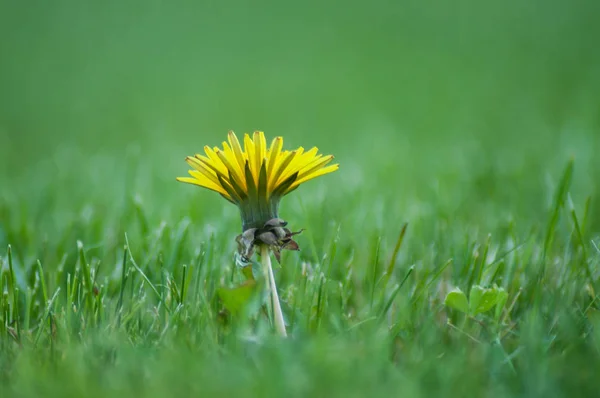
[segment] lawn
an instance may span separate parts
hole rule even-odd
[[[494,4],[469,0],[452,4],[386,1],[333,3],[199,2],[178,5],[153,1],[109,1],[98,3],[65,0],[27,3],[0,0],[0,397],[213,396],[281,396],[532,397],[595,396],[600,387],[600,113],[599,6],[593,1],[511,1]],[[175,181],[189,170],[184,158],[225,142],[229,129],[239,135],[264,130],[268,141],[282,135],[285,149],[318,147],[321,153],[334,155],[340,170],[310,181],[283,199],[280,214],[294,230],[305,229],[296,239],[301,251],[285,251],[274,272],[289,337],[276,335],[260,271],[253,274],[256,284],[248,284],[249,273],[236,262],[236,237],[243,231],[238,209],[213,192]]]

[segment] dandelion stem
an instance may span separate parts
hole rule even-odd
[[[280,336],[285,337],[287,336],[285,325],[281,308],[276,285],[270,257],[270,251],[268,245],[261,245],[260,248],[261,260],[267,284],[267,288],[271,295],[274,321],[277,332]]]

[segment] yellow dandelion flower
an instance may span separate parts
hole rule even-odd
[[[186,183],[197,185],[214,191],[239,207],[242,217],[243,231],[253,228],[262,228],[267,221],[278,218],[278,211],[281,198],[298,188],[302,184],[317,177],[330,173],[338,169],[338,164],[329,165],[334,158],[332,155],[322,156],[316,147],[306,151],[301,147],[294,150],[283,150],[283,137],[275,137],[268,148],[264,133],[258,130],[252,137],[245,133],[242,147],[233,131],[228,133],[228,142],[222,142],[222,148],[204,146],[205,155],[198,154],[187,157],[186,162],[194,169],[189,171],[190,177],[181,177],[176,180]]]
[[[196,185],[215,191],[239,208],[242,220],[242,233],[237,238],[239,255],[246,264],[253,254],[256,247],[259,247],[266,281],[272,297],[273,313],[276,329],[280,335],[286,336],[286,330],[270,259],[270,252],[274,253],[279,262],[281,249],[298,250],[298,245],[292,237],[300,232],[292,232],[286,228],[287,222],[279,218],[278,212],[281,198],[298,188],[301,184],[315,178],[332,172],[338,169],[338,164],[331,164],[333,155],[322,156],[316,147],[306,151],[301,147],[294,150],[283,150],[283,137],[276,137],[268,148],[263,132],[254,132],[253,138],[245,134],[242,147],[234,132],[229,132],[228,142],[223,142],[222,148],[205,146],[203,155],[198,154],[186,158],[187,163],[194,169],[189,171],[190,177],[181,177],[176,180]]]

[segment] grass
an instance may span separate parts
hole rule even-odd
[[[499,6],[464,3],[462,7],[351,3],[342,11],[332,6],[300,9],[262,4],[231,9],[190,5],[186,12],[158,3],[148,8],[109,2],[99,9],[66,0],[38,9],[0,1],[0,50],[9,53],[0,66],[0,213],[0,397],[59,396],[286,396],[595,396],[600,368],[600,305],[598,301],[600,250],[600,122],[596,109],[600,99],[594,2],[508,3]],[[270,137],[283,134],[287,146],[317,146],[325,153],[334,153],[341,171],[306,184],[283,200],[281,214],[294,230],[307,228],[298,238],[302,251],[285,253],[275,275],[290,338],[278,339],[263,301],[261,272],[256,273],[256,291],[233,257],[241,224],[236,209],[213,193],[174,182],[188,169],[182,159],[207,144],[217,146],[231,127],[240,133],[260,127]],[[246,282],[242,290],[227,291]]]
[[[471,209],[496,227],[478,232],[479,224],[462,220],[461,213],[406,217],[409,224],[395,223],[384,228],[366,224],[364,217],[352,215],[361,206],[335,198],[320,202],[318,184],[286,199],[285,211],[295,224],[310,227],[300,238],[302,252],[285,254],[276,273],[290,338],[283,341],[275,335],[259,294],[236,313],[226,311],[217,289],[237,285],[246,279],[233,260],[236,213],[223,201],[212,204],[216,216],[203,211],[190,215],[204,221],[191,222],[186,215],[157,223],[144,202],[132,198],[119,206],[82,210],[51,236],[32,227],[29,214],[14,216],[20,204],[3,202],[3,235],[11,244],[2,256],[1,347],[2,390],[4,396],[36,396],[42,394],[101,396],[117,392],[148,397],[171,394],[314,395],[362,395],[366,390],[377,395],[395,394],[400,388],[407,395],[565,395],[574,391],[586,395],[595,390],[599,351],[597,285],[600,254],[590,200],[568,197],[578,168],[570,161],[561,173],[553,176],[552,204],[539,212],[538,221],[519,227],[519,219],[502,221],[494,211]],[[466,314],[443,303],[446,296],[455,286],[472,295],[474,286],[492,287],[496,285],[507,292],[507,301],[483,312]],[[388,208],[370,205],[367,220]],[[204,199],[208,192],[193,192],[188,194]],[[182,208],[189,197],[173,201]],[[208,219],[218,223],[207,230]],[[172,191],[186,190],[173,183]],[[395,220],[401,211],[391,210]]]

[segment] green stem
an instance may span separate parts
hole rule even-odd
[[[268,245],[261,245],[260,248],[261,260],[267,284],[267,288],[271,295],[275,328],[278,334],[283,337],[287,336],[285,325],[279,299],[270,257],[270,251]]]

